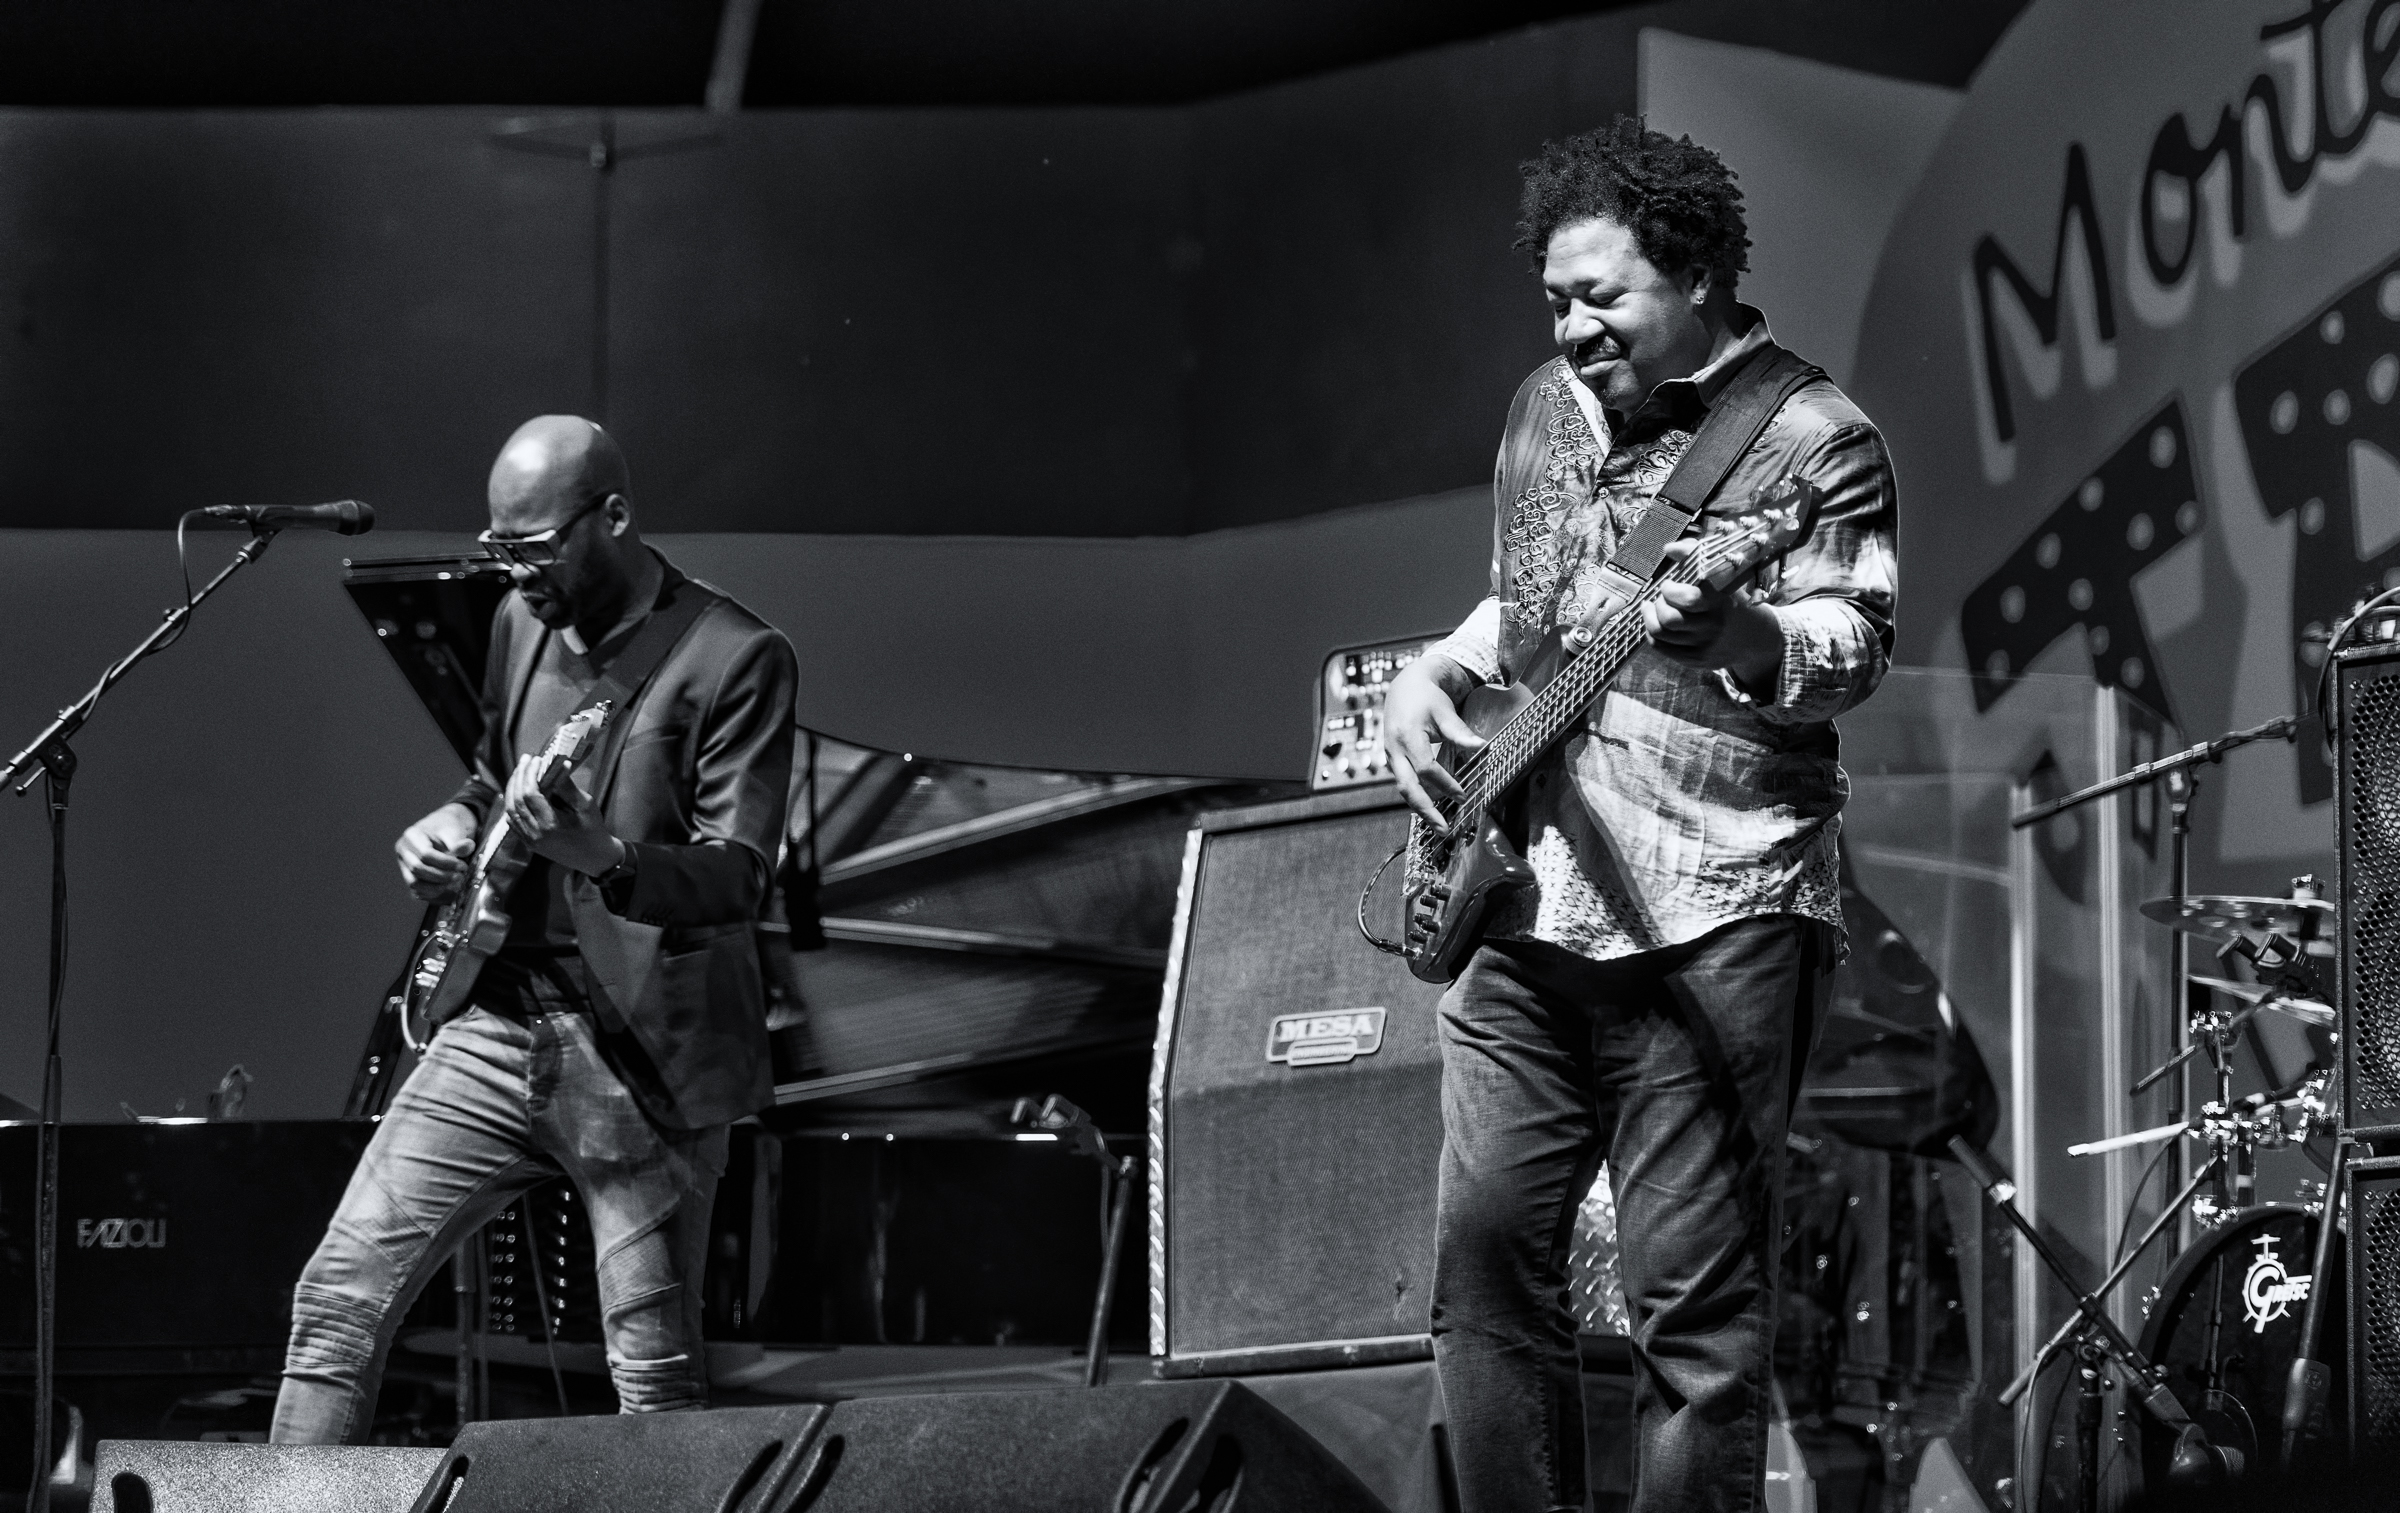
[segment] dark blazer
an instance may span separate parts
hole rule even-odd
[[[793,753],[796,658],[787,639],[730,598],[667,565],[659,608],[699,593],[711,601],[613,721],[598,751],[577,776],[631,852],[632,872],[604,889],[584,875],[567,872],[567,893],[602,1032],[602,1046],[654,1121],[671,1129],[700,1129],[755,1113],[772,1101],[762,982],[752,927],[765,907],[783,833]],[[495,614],[482,694],[485,727],[473,773],[454,798],[485,816],[514,766],[508,734],[549,632],[511,591]]]

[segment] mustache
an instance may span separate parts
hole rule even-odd
[[[1590,337],[1570,349],[1570,359],[1578,367],[1588,365],[1602,356],[1614,345],[1605,335]]]

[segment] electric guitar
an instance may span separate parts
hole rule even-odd
[[[402,1027],[410,1048],[421,1053],[439,1027],[465,1009],[482,965],[506,943],[512,921],[505,905],[532,856],[531,845],[515,832],[497,798],[478,841],[469,872],[458,890],[439,906],[433,925],[423,937],[405,980]],[[539,755],[538,788],[548,796],[558,798],[576,765],[595,747],[611,718],[612,702],[603,699],[567,719],[553,733]]]
[[[1642,611],[1670,583],[1705,583],[1721,593],[1737,585],[1797,541],[1816,499],[1815,486],[1790,478],[1736,513],[1703,516],[1720,524],[1637,593],[1604,601],[1582,620],[1577,648],[1556,629],[1547,636],[1519,680],[1505,689],[1477,689],[1461,704],[1460,715],[1488,743],[1460,760],[1444,759],[1462,789],[1454,799],[1437,800],[1448,822],[1439,828],[1421,817],[1412,817],[1403,886],[1404,936],[1400,953],[1414,976],[1434,984],[1453,981],[1477,945],[1483,921],[1503,893],[1533,882],[1533,870],[1504,831],[1500,815],[1528,769],[1583,716],[1646,637]]]

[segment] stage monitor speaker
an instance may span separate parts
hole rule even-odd
[[[2347,1262],[2347,1308],[2352,1330],[2349,1360],[2350,1445],[2354,1455],[2388,1458],[2400,1454],[2400,1157],[2354,1158],[2344,1165]]]
[[[1227,1374],[1427,1357],[1438,1158],[1442,1139],[1435,1012],[1441,992],[1362,940],[1356,922],[1360,890],[1407,833],[1407,812],[1388,786],[1204,815],[1188,840],[1151,1081],[1151,1349],[1169,1377]],[[1400,933],[1398,864],[1379,887],[1372,922],[1387,939]]]
[[[776,1513],[1221,1513],[1380,1513],[1381,1505],[1347,1468],[1281,1413],[1235,1382],[1136,1383],[1116,1388],[855,1399],[834,1405],[787,1499],[773,1505]]]
[[[2383,643],[2337,653],[2336,696],[2340,728],[2336,759],[2336,798],[2339,923],[2338,1000],[2344,1080],[2344,1123],[2368,1139],[2400,1137],[2400,646]]]
[[[695,1412],[488,1421],[468,1425],[422,1486],[413,1513],[761,1513],[786,1507],[827,1410],[814,1404]]]
[[[286,1513],[290,1510],[342,1510],[346,1513],[408,1513],[445,1453],[439,1449],[379,1446],[281,1446],[216,1442],[102,1440],[96,1450],[92,1513]]]

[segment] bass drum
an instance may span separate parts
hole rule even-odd
[[[2319,1356],[2332,1370],[2326,1423],[2337,1427],[2345,1421],[2347,1338],[2339,1243],[2333,1249],[2326,1278],[2310,1276],[2320,1222],[2315,1212],[2297,1205],[2273,1204],[2247,1209],[2206,1235],[2172,1266],[2138,1341],[2142,1354],[2167,1372],[2168,1385],[2215,1445],[2241,1451],[2248,1475],[2279,1470],[2285,1393],[2310,1293],[2323,1287],[2325,1313],[2320,1327]],[[2146,1414],[2140,1414],[2145,1482],[2161,1488],[2174,1441]]]

